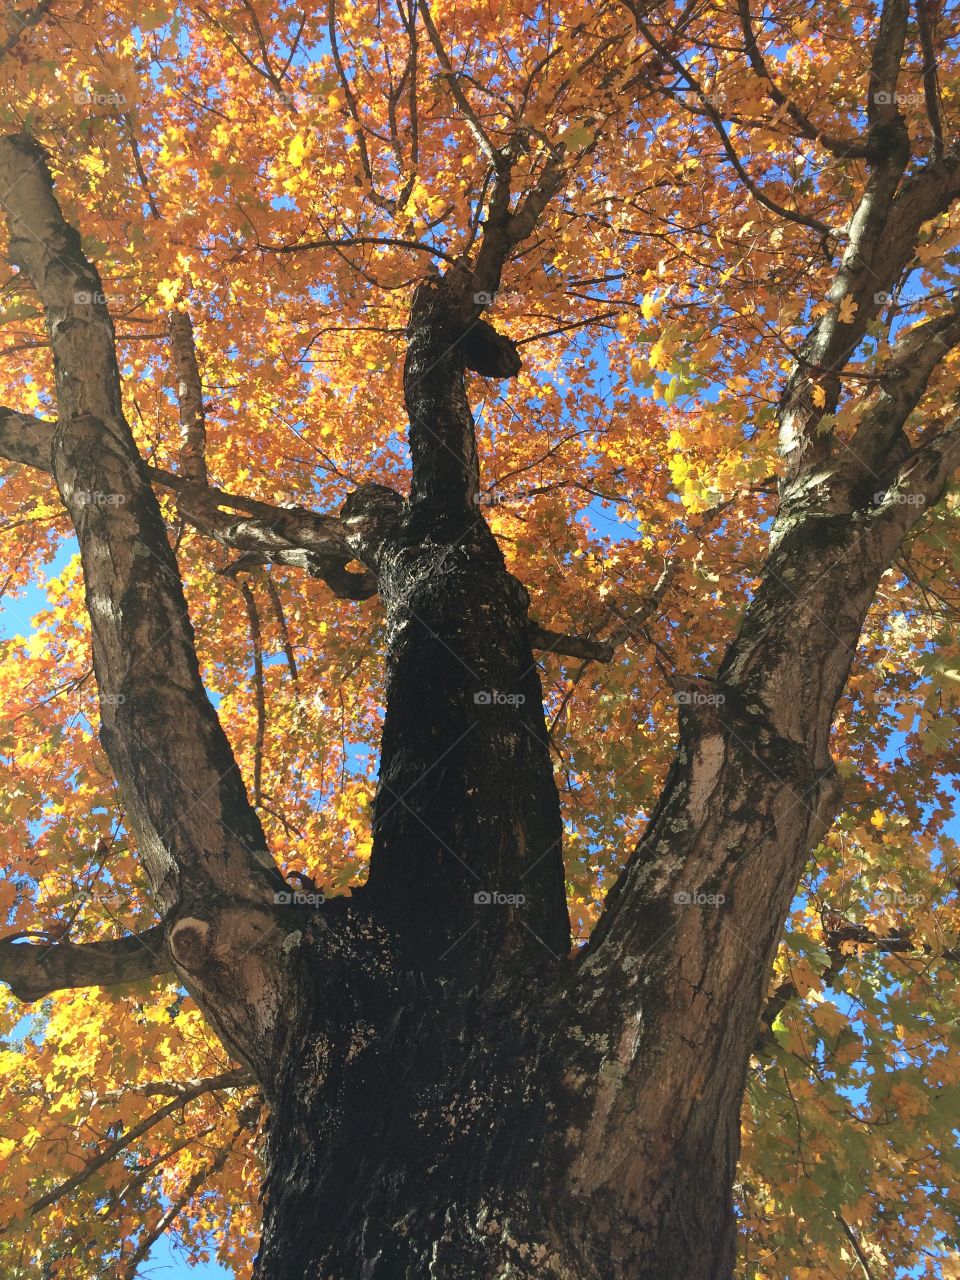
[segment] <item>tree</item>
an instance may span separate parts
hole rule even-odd
[[[33,637],[4,641],[2,677],[14,724],[4,743],[8,935],[0,944],[12,1028],[32,1001],[41,1011],[6,1042],[9,1217],[0,1247],[10,1274],[135,1276],[157,1235],[178,1221],[196,1255],[211,1235],[245,1274],[262,1156],[262,1234],[254,1276],[634,1277],[638,1280],[718,1280],[733,1274],[740,1215],[745,1276],[879,1276],[887,1262],[956,1275],[956,872],[948,822],[957,739],[956,503],[960,149],[952,131],[958,19],[932,5],[773,7],[434,5],[123,7],[63,0],[8,17],[0,172],[10,262],[0,452],[6,460],[5,589],[22,590],[72,535],[80,549],[51,585]]]

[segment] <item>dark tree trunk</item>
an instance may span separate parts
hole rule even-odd
[[[527,941],[526,902],[501,917],[493,907],[472,910],[470,866],[509,875],[511,830],[528,831],[543,789],[544,754],[512,755],[506,775],[481,745],[489,731],[481,719],[472,743],[449,749],[475,723],[468,664],[493,653],[503,679],[526,655],[502,648],[514,595],[478,616],[464,648],[456,610],[445,622],[437,596],[427,636],[413,643],[402,591],[391,605],[393,645],[383,777],[378,806],[406,787],[410,806],[377,827],[380,885],[356,896],[333,925],[343,951],[344,1000],[333,1009],[302,1005],[309,1029],[288,1061],[274,1109],[259,1277],[471,1277],[630,1278],[634,1280],[731,1280],[736,1255],[732,1189],[739,1149],[739,1108],[764,985],[793,886],[836,797],[824,709],[838,697],[873,587],[863,584],[865,562],[878,575],[881,549],[854,521],[799,539],[785,534],[717,683],[687,689],[679,757],[616,899],[586,953],[567,960]],[[416,868],[425,893],[399,899],[425,935],[411,946],[387,893],[393,860]],[[445,725],[450,782],[418,796],[414,777],[432,761],[422,742],[437,721]],[[789,675],[798,693],[776,725],[763,713],[769,685]],[[795,608],[797,586],[806,591],[789,643],[763,647],[772,619]],[[491,601],[492,560],[484,559],[475,594],[481,605]],[[364,969],[371,919],[382,923],[377,964]],[[418,844],[417,819],[444,836],[426,854]],[[307,928],[329,961],[325,923]],[[481,618],[498,618],[484,647]],[[726,910],[735,896],[740,909],[735,929]]]
[[[377,574],[388,617],[387,699],[370,880],[348,903],[330,903],[303,924],[303,975],[287,1019],[291,1038],[280,1056],[270,1135],[259,1280],[318,1277],[479,1279],[483,1277],[636,1277],[640,1280],[725,1280],[731,1273],[734,1237],[730,1195],[745,1056],[732,1049],[723,1106],[679,1148],[666,1128],[645,1134],[641,1118],[632,1116],[629,1141],[641,1154],[616,1188],[608,1176],[625,1154],[608,1128],[609,1111],[622,1104],[620,1047],[610,1041],[611,1010],[569,948],[558,797],[550,764],[538,672],[528,643],[527,592],[505,569],[502,556],[476,504],[476,463],[456,310],[440,285],[429,283],[415,301],[405,382],[415,471],[411,499],[402,508],[381,491],[360,493],[343,509]],[[602,1131],[605,1153],[588,1146]],[[311,996],[321,986],[331,994],[318,1003]]]
[[[545,1216],[558,1191],[546,1145],[563,1145],[554,1123],[559,1076],[551,1057],[554,1020],[548,1009],[571,948],[561,856],[562,827],[543,714],[541,685],[528,638],[528,592],[509,572],[478,507],[473,425],[464,387],[464,367],[472,358],[453,300],[433,282],[422,287],[414,304],[405,384],[415,465],[411,500],[400,510],[382,495],[362,494],[344,507],[375,565],[388,619],[387,699],[370,877],[364,889],[305,927],[305,955],[328,967],[331,926],[343,964],[343,997],[316,1009],[308,996],[315,984],[306,977],[291,1052],[283,1057],[271,1133],[264,1236],[258,1276],[472,1277],[501,1274],[546,1274],[568,1249]]]

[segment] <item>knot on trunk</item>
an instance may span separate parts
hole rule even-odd
[[[487,321],[479,319],[468,328],[460,340],[466,367],[484,377],[497,378],[515,378],[523,366],[516,343],[498,332]]]
[[[340,510],[340,518],[354,520],[359,518],[379,521],[386,520],[394,521],[399,515],[403,506],[403,500],[400,494],[387,486],[376,483],[369,483],[359,487],[347,496]]]
[[[436,276],[424,280],[414,292],[407,332],[410,337],[419,329],[432,329],[438,344],[457,348],[466,368],[484,377],[497,378],[514,378],[519,373],[522,363],[516,343],[500,333],[487,321],[479,317],[481,308],[487,304],[488,294],[473,292],[472,276],[465,274],[449,279]]]
[[[340,516],[346,528],[348,542],[359,560],[376,571],[385,545],[394,534],[404,508],[404,501],[401,495],[391,488],[375,483],[369,483],[361,486],[347,497],[340,510]]]
[[[177,922],[170,933],[169,942],[170,949],[177,963],[190,973],[200,967],[206,959],[210,950],[211,939],[209,922],[191,917],[187,917]]]

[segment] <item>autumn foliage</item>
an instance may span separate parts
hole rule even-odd
[[[110,0],[23,4],[0,19],[0,133],[29,130],[47,152],[61,204],[99,270],[116,328],[126,414],[154,477],[190,474],[170,317],[190,317],[202,381],[206,478],[222,498],[219,527],[257,516],[256,504],[334,512],[360,483],[408,486],[401,371],[411,290],[430,271],[455,269],[478,241],[490,191],[490,152],[521,136],[517,187],[530,186],[560,148],[564,183],[508,266],[487,315],[518,344],[524,367],[515,382],[471,378],[484,512],[542,627],[610,645],[609,662],[541,652],[547,718],[564,816],[568,899],[577,942],[587,939],[608,888],[643,830],[676,745],[677,672],[712,672],[756,587],[776,506],[777,406],[804,333],[829,308],[839,246],[866,179],[867,158],[852,145],[862,117],[876,4],[772,0],[745,36],[743,4],[634,6],[501,0],[356,0],[301,6],[273,0],[127,5]],[[844,783],[842,811],[811,858],[790,913],[751,1062],[738,1191],[744,1280],[841,1280],[849,1275],[960,1277],[958,862],[955,779],[960,749],[959,492],[951,491],[908,538],[876,597],[835,726],[833,752]],[[173,978],[52,993],[29,1004],[3,995],[0,1272],[11,1277],[133,1276],[160,1232],[170,1229],[191,1259],[214,1257],[246,1277],[256,1248],[262,1114],[256,1089]],[[338,594],[320,574],[252,556],[201,526],[174,483],[155,482],[185,586],[204,677],[279,865],[289,880],[337,896],[365,878],[382,712],[383,611],[373,591]],[[116,783],[101,745],[88,618],[74,532],[46,473],[3,462],[0,589],[11,606],[0,643],[0,825],[5,843],[0,894],[5,939],[87,942],[142,931],[158,921]],[[837,384],[812,387],[822,432],[850,435],[895,338],[939,312],[960,269],[960,203],[924,225],[919,249]],[[919,157],[953,145],[959,115],[958,14],[922,0],[912,21],[897,100]],[[51,356],[34,292],[6,265],[0,272],[0,403],[19,414],[55,419]],[[946,353],[908,430],[919,438],[955,413],[960,358]]]

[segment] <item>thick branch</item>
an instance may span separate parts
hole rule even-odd
[[[266,713],[262,638],[259,614],[253,592],[248,583],[240,582],[240,588],[247,614],[253,657],[252,684],[254,701],[256,709],[256,734],[254,750],[253,789],[253,804],[259,808],[262,802],[262,773],[266,723]]]
[[[944,140],[940,101],[940,93],[934,29],[936,20],[937,8],[930,0],[916,0],[917,23],[923,61],[923,80],[926,111],[931,128],[934,156],[943,156]]]
[[[233,1068],[215,1075],[175,1081],[150,1081],[139,1084],[132,1084],[100,1094],[95,1092],[83,1093],[84,1099],[92,1105],[110,1105],[124,1099],[131,1093],[172,1098],[195,1097],[204,1092],[243,1087],[256,1084],[254,1077],[241,1068]]]
[[[514,210],[510,209],[512,172],[516,161],[528,145],[526,135],[519,131],[499,156],[496,177],[488,206],[480,245],[471,277],[471,286],[474,291],[488,300],[478,302],[478,307],[487,306],[499,288],[503,269],[513,250],[532,234],[547,206],[561,188],[565,177],[562,145],[548,155],[536,182]]]
[[[874,517],[884,543],[885,553],[891,561],[906,534],[919,522],[923,515],[939,503],[951,479],[960,466],[960,417],[956,417],[944,430],[909,453],[896,472],[894,479]]]
[[[228,493],[216,488],[198,489],[185,478],[148,465],[145,469],[150,482],[181,494],[180,513],[188,523],[226,547],[243,553],[247,563],[274,563],[303,570],[325,581],[340,598],[363,600],[376,594],[376,577],[370,570],[346,570],[349,561],[363,558],[338,516],[320,514],[299,506],[279,507],[254,499]],[[52,474],[52,448],[57,424],[0,407],[0,457]]]
[[[170,347],[176,376],[177,394],[183,438],[180,455],[180,466],[184,477],[192,483],[206,487],[208,483],[205,456],[206,444],[205,419],[202,389],[192,323],[186,312],[174,311],[169,318]]]
[[[268,854],[264,833],[221,725],[204,689],[179,573],[151,482],[123,413],[114,334],[99,275],[83,254],[79,235],[63,219],[42,152],[33,140],[22,135],[0,139],[0,199],[8,218],[11,256],[40,294],[55,363],[59,420],[54,436],[52,472],[79,539],[100,704],[101,740],[119,783],[146,870],[162,912],[171,918],[167,940],[177,971],[233,1052],[269,1079],[281,1004],[276,991],[286,969],[275,903],[286,884]]]
[[[863,415],[849,444],[844,447],[853,468],[879,481],[889,472],[888,461],[898,462],[902,459],[892,453],[895,444],[907,445],[903,430],[908,417],[919,403],[935,370],[948,352],[960,344],[960,294],[952,300],[951,309],[916,326],[900,336],[885,364],[876,401]]]
[[[556,632],[542,627],[531,621],[529,628],[530,643],[533,648],[560,655],[573,657],[588,661],[608,662],[614,657],[615,647],[612,643],[598,641],[582,636]]]
[[[173,966],[166,947],[163,926],[158,924],[140,934],[114,939],[76,944],[65,941],[50,943],[29,943],[0,938],[0,979],[8,984],[16,998],[26,1002],[38,1000],[58,990],[94,986],[113,986],[172,973]]]
[[[868,121],[872,132],[879,124],[888,124],[899,117],[896,101],[896,91],[904,49],[909,15],[909,0],[883,0],[879,28],[872,51],[868,90]]]
[[[830,434],[817,432],[822,416],[835,410],[841,393],[841,373],[914,258],[921,225],[947,210],[960,195],[960,149],[929,164],[902,182],[910,156],[909,143],[902,117],[895,115],[892,120],[882,119],[874,127],[888,142],[886,158],[874,168],[849,227],[849,237],[835,281],[826,295],[830,310],[817,321],[801,348],[798,364],[786,387],[780,408],[780,436],[788,480],[823,462],[830,455],[833,443]],[[815,385],[822,389],[821,404],[816,406],[811,395]]]

